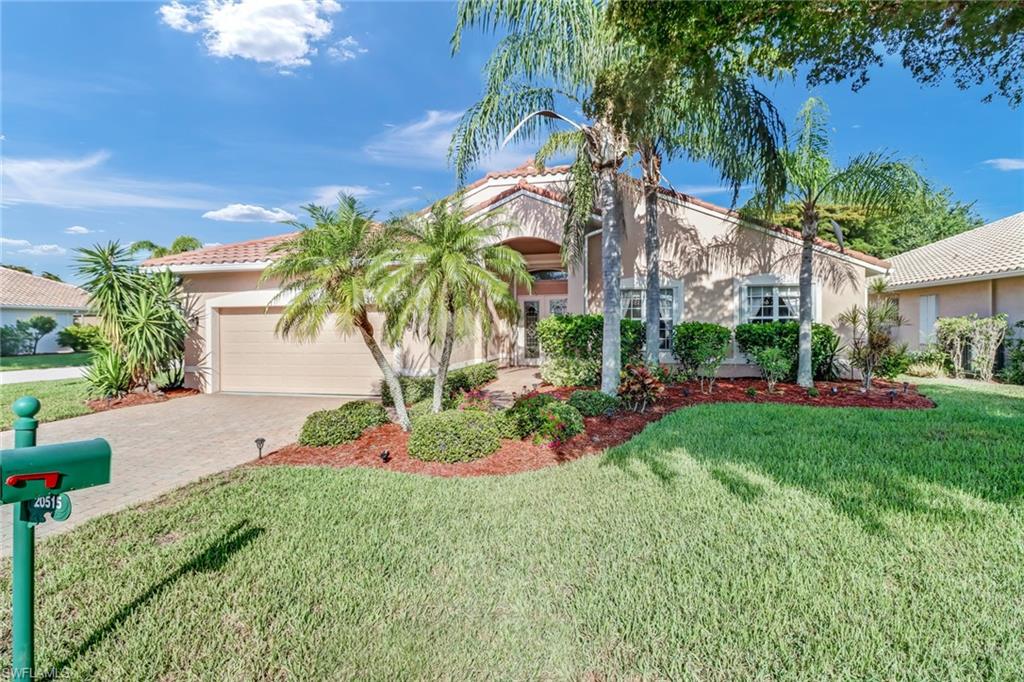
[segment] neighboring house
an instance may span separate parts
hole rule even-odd
[[[1022,212],[890,258],[892,268],[887,277],[887,290],[898,299],[900,312],[907,322],[899,329],[900,340],[909,344],[913,350],[935,341],[934,326],[938,318],[976,314],[982,317],[1005,313],[1011,326],[1024,319],[1024,212]]]
[[[303,343],[280,340],[274,333],[282,302],[273,283],[262,286],[257,281],[270,260],[269,249],[293,236],[286,234],[147,260],[143,265],[150,269],[167,268],[183,276],[185,289],[199,300],[201,310],[186,358],[189,383],[210,391],[368,395],[378,390],[379,372],[358,336],[342,338],[330,326],[317,342]],[[671,361],[668,343],[672,325],[684,320],[712,321],[732,327],[746,321],[797,318],[800,235],[788,229],[745,222],[733,211],[666,189],[661,196],[664,360]],[[541,359],[535,330],[539,320],[556,313],[600,312],[602,304],[599,214],[594,214],[594,229],[588,234],[584,264],[568,270],[563,266],[560,249],[565,211],[566,167],[538,169],[528,162],[515,170],[491,173],[466,188],[465,201],[473,216],[500,213],[502,221],[517,225],[504,236],[503,242],[522,253],[535,280],[532,291],[516,291],[522,316],[516,327],[497,326],[489,337],[476,336],[457,345],[452,359],[453,367],[492,359],[508,365],[535,364]],[[816,321],[832,322],[841,311],[866,301],[865,277],[886,272],[887,262],[819,240],[813,300]],[[624,178],[627,228],[623,246],[622,305],[626,317],[643,318],[644,259],[639,186]],[[437,365],[425,340],[409,333],[393,354],[406,374],[428,373]],[[753,369],[740,354],[733,353],[722,374],[751,374]],[[375,327],[381,328],[380,315],[375,315]]]
[[[76,286],[43,278],[6,268],[0,266],[0,325],[13,325],[17,320],[24,320],[39,315],[50,316],[58,322],[55,330],[41,339],[38,348],[38,353],[48,353],[63,350],[57,343],[57,333],[74,322],[75,318],[86,313],[88,308],[88,297],[85,291]]]

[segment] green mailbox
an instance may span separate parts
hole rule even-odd
[[[109,483],[110,475],[111,449],[104,439],[89,440],[0,451],[0,502],[7,504],[26,501]]]

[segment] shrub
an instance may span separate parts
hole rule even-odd
[[[541,379],[554,386],[591,386],[599,384],[602,364],[600,358],[580,357],[568,357],[564,358],[548,358],[542,364],[540,370]]]
[[[1024,321],[1019,321],[1013,326],[1020,331],[1015,339],[1008,340],[1006,352],[1006,364],[999,377],[1007,383],[1019,384],[1024,385]]]
[[[910,365],[910,355],[907,351],[907,344],[901,344],[899,345],[894,345],[890,351],[882,356],[882,358],[875,371],[876,375],[886,379],[893,379],[906,372]]]
[[[444,396],[448,399],[455,398],[460,394],[477,388],[497,378],[497,365],[491,361],[449,371],[445,381]],[[399,380],[407,405],[413,405],[425,399],[432,399],[434,383],[434,375],[423,376],[400,376]],[[381,387],[381,403],[386,406],[393,406],[394,402],[389,388],[386,383],[382,382]],[[443,404],[450,405],[450,401],[443,400]]]
[[[408,441],[408,451],[410,456],[421,460],[453,463],[471,461],[489,455],[499,448],[502,435],[498,422],[491,413],[472,410],[451,410],[422,416],[416,420]]]
[[[812,386],[807,389],[807,395],[812,398],[816,398],[820,396],[820,392],[818,388]]]
[[[984,381],[991,381],[993,377],[996,358],[1000,347],[1006,335],[1008,326],[1006,314],[999,314],[995,316],[977,319],[973,324],[970,342],[971,352],[971,370],[980,379]]]
[[[766,348],[759,351],[756,356],[756,361],[767,384],[768,393],[774,392],[777,383],[789,375],[792,368],[792,360],[784,350],[779,348]]]
[[[97,348],[104,344],[103,339],[100,329],[98,325],[90,325],[72,324],[59,331],[57,337],[58,343],[62,346],[71,348],[76,352],[83,352]]]
[[[0,356],[10,356],[23,354],[27,352],[29,348],[29,336],[27,332],[24,328],[17,325],[5,325],[0,328]]]
[[[936,320],[934,328],[938,343],[946,352],[950,361],[953,375],[956,379],[965,377],[964,362],[965,355],[969,344],[974,320],[976,316],[972,316],[940,318]]]
[[[615,396],[610,396],[602,392],[585,390],[586,391],[577,391],[572,394],[568,400],[568,404],[577,409],[583,416],[592,417],[604,415],[609,410],[614,410],[618,408],[620,400]]]
[[[537,327],[537,335],[541,350],[546,359],[586,358],[600,361],[603,343],[603,316],[599,314],[567,314],[550,316],[539,321]],[[621,357],[624,365],[642,359],[645,336],[645,327],[641,321],[623,319],[620,323],[621,345]]]
[[[682,322],[673,328],[672,345],[673,353],[679,362],[681,371],[685,379],[691,379],[697,377],[703,365],[707,363],[710,356],[720,356],[724,359],[731,336],[730,329],[717,324],[701,322]]]
[[[555,446],[584,431],[583,417],[579,410],[569,404],[556,401],[540,408],[539,414],[542,419],[541,427],[535,432],[535,440],[547,442]]]
[[[502,432],[510,438],[522,439],[533,434],[541,427],[543,419],[540,413],[540,409],[558,400],[549,394],[531,394],[517,398],[512,406],[502,413]]]
[[[84,377],[90,388],[92,394],[108,398],[116,397],[122,395],[132,387],[133,379],[130,367],[122,355],[105,346],[99,348],[93,353],[90,364],[85,372]]]
[[[627,365],[624,372],[624,376],[618,390],[618,395],[622,402],[627,408],[640,413],[644,412],[648,406],[655,402],[664,390],[664,385],[645,367],[641,365]]]
[[[948,357],[942,349],[935,346],[930,346],[926,349],[908,354],[908,363],[905,373],[916,377],[934,377],[941,376],[945,373]]]
[[[752,386],[745,389],[745,393],[748,397],[752,398],[757,396],[757,390]]]
[[[795,380],[798,366],[799,323],[794,321],[765,323],[749,323],[738,325],[735,330],[735,337],[740,350],[747,354],[749,358],[755,358],[758,352],[765,348],[775,347],[784,350],[791,359],[792,367],[785,380]],[[839,377],[838,357],[841,349],[841,339],[831,326],[823,324],[812,324],[812,368],[814,379],[828,381]]]
[[[461,394],[458,408],[464,410],[474,410],[490,412],[494,406],[491,401],[484,392],[478,389],[474,389]]]
[[[355,440],[368,428],[385,424],[389,422],[386,410],[379,403],[367,401],[353,401],[342,405],[336,409],[316,411],[308,416],[302,428],[298,441],[300,445],[318,447],[330,447]]]
[[[905,355],[906,345],[898,347],[894,345],[893,330],[904,323],[896,303],[891,298],[870,303],[865,307],[855,306],[838,316],[841,323],[851,327],[852,345],[850,356],[851,365],[862,371],[864,390],[870,389],[873,377],[879,370],[888,371],[888,358],[893,355]]]
[[[26,332],[30,348],[33,355],[37,353],[38,344],[41,339],[52,332],[57,326],[57,322],[54,318],[44,315],[37,315],[25,320],[20,320],[16,322],[16,326]]]

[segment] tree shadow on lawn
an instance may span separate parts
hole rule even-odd
[[[45,679],[61,679],[63,670],[80,657],[87,653],[132,616],[181,578],[198,573],[219,571],[231,557],[243,549],[264,532],[262,527],[248,527],[248,521],[240,521],[230,527],[215,541],[204,550],[182,565],[175,571],[151,586],[132,601],[121,608],[104,624],[92,632],[88,638],[72,652],[55,666],[52,673]]]
[[[635,464],[648,468],[660,482],[670,484],[680,475],[677,466],[680,456],[689,456],[708,467],[711,476],[740,499],[749,502],[764,493],[764,488],[734,473],[745,468],[785,486],[797,487],[828,500],[833,507],[873,532],[887,532],[885,518],[892,514],[920,514],[937,520],[962,520],[975,513],[963,494],[991,503],[1004,504],[1024,499],[1024,401],[1012,397],[931,386],[928,391],[939,406],[930,410],[837,409],[782,405],[724,404],[688,407],[666,417],[637,438],[606,453],[601,465],[611,464],[636,477]]]

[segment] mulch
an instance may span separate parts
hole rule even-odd
[[[556,446],[516,440],[503,440],[497,452],[473,462],[451,463],[424,462],[409,456],[407,449],[408,436],[394,423],[365,431],[357,440],[335,447],[309,447],[291,444],[269,454],[252,465],[297,465],[342,467],[359,466],[441,477],[470,477],[514,474],[566,463],[587,455],[600,453],[633,437],[649,424],[679,409],[695,405],[727,402],[736,403],[778,403],[830,407],[863,407],[889,409],[925,409],[935,407],[934,403],[909,385],[905,393],[903,385],[880,382],[868,393],[861,392],[859,381],[818,382],[819,397],[808,396],[806,390],[792,384],[779,384],[773,394],[766,393],[764,382],[758,379],[720,379],[715,383],[714,394],[705,394],[694,384],[668,386],[658,402],[642,414],[626,411],[618,411],[611,417],[585,417],[585,432]],[[577,389],[542,386],[538,390],[564,399]],[[379,455],[387,449],[391,459],[385,464]],[[753,386],[758,393],[751,398],[745,391]]]
[[[114,409],[167,401],[172,399],[191,396],[199,393],[198,389],[181,388],[165,389],[160,394],[152,393],[129,393],[119,398],[109,399],[101,398],[85,401],[89,408],[94,412],[100,412]]]

